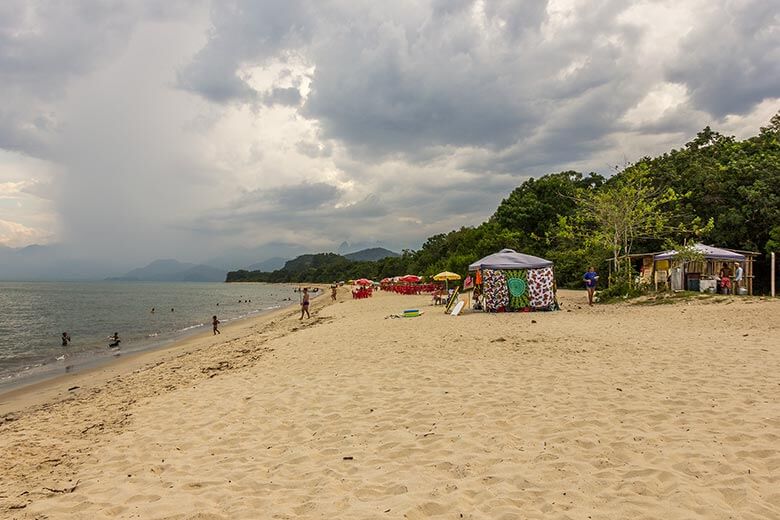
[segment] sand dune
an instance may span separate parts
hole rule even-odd
[[[0,513],[7,518],[143,518],[166,519],[302,518],[484,518],[778,519],[780,508],[780,302],[738,299],[651,306],[583,306],[584,293],[563,291],[563,312],[447,317],[424,298],[381,294],[369,300],[339,302],[315,301],[313,319],[301,324],[292,310],[229,328],[220,338],[203,338],[109,379],[90,376],[80,388],[42,406],[30,406],[0,421],[0,445],[5,455],[0,467]],[[398,319],[388,317],[416,305],[427,311],[420,318]]]

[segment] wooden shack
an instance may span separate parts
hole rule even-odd
[[[740,264],[743,269],[743,278],[742,285],[747,291],[747,295],[753,295],[754,272],[753,267],[755,257],[760,254],[756,252],[726,248],[719,248],[702,244],[693,245],[702,254],[703,260],[683,263],[675,258],[676,251],[668,251],[632,254],[627,257],[638,276],[638,282],[642,285],[655,288],[656,291],[663,290],[694,290],[706,292],[718,286],[718,276],[723,268],[725,263],[729,269],[734,270],[734,264]]]

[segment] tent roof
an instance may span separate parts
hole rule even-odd
[[[703,254],[705,258],[710,260],[743,261],[747,258],[743,255],[729,250],[706,245],[699,243],[695,243],[693,248]],[[677,250],[670,250],[658,254],[654,256],[654,260],[666,260],[673,259],[677,254]]]
[[[499,252],[485,257],[469,265],[469,271],[475,271],[479,269],[533,269],[553,266],[553,262],[545,259],[530,255],[519,253],[511,249],[504,249]]]

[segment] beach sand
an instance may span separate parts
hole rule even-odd
[[[330,302],[328,296],[314,300],[312,320],[300,322],[294,309],[228,327],[219,337],[204,336],[146,358],[51,383],[47,388],[0,398],[6,415],[0,418],[0,518],[96,519],[103,518],[183,519],[326,518],[780,519],[780,301],[728,297],[664,305],[585,305],[585,292],[561,291],[562,312],[447,316],[426,298],[381,294],[367,300]],[[419,318],[388,318],[416,306],[426,311]]]

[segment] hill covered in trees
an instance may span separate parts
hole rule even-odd
[[[227,281],[322,282],[362,277],[374,279],[411,273],[429,275],[445,270],[466,274],[468,263],[506,247],[553,260],[560,285],[578,284],[584,267],[593,263],[605,272],[609,258],[619,259],[631,252],[654,251],[695,239],[712,245],[761,252],[780,251],[780,112],[756,136],[741,141],[718,133],[707,127],[681,149],[676,149],[657,157],[646,157],[624,168],[608,179],[598,174],[567,171],[530,179],[511,192],[486,222],[430,237],[418,251],[405,250],[401,256],[384,258],[377,261],[353,261],[335,254],[305,255],[288,263],[280,270],[269,273],[241,271],[228,273]],[[761,255],[756,265],[756,288],[761,291],[762,280],[768,281],[766,256]],[[627,280],[631,273],[627,271],[623,275]]]

